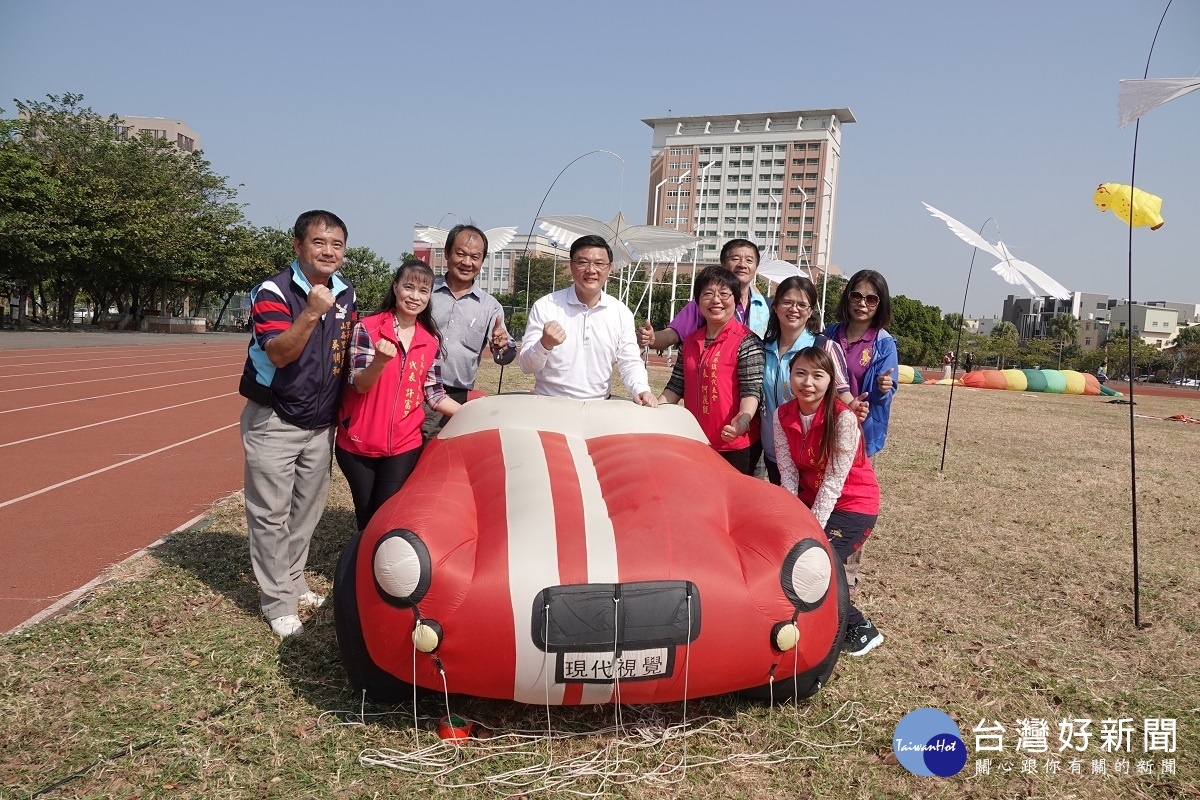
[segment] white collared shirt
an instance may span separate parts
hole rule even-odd
[[[535,375],[535,394],[585,400],[606,398],[610,393],[610,385],[614,362],[632,398],[650,390],[647,373],[638,349],[633,315],[625,305],[603,291],[596,305],[590,308],[580,301],[573,285],[538,299],[531,308],[518,359],[522,372]],[[558,322],[566,333],[565,341],[551,350],[544,348],[540,342],[545,325],[552,320]]]

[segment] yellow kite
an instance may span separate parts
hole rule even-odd
[[[1102,211],[1112,210],[1115,215],[1128,224],[1138,227],[1150,225],[1152,231],[1161,228],[1164,223],[1161,213],[1162,198],[1131,186],[1112,183],[1104,183],[1099,185],[1094,194],[1094,204]]]

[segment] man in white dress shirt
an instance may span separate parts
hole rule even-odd
[[[612,250],[601,236],[587,235],[576,240],[569,251],[573,285],[538,299],[531,308],[518,359],[522,372],[535,375],[535,394],[585,400],[608,398],[614,361],[631,397],[640,405],[655,407],[658,401],[650,389],[646,370],[639,353],[633,315],[625,305],[603,291],[612,268]]]

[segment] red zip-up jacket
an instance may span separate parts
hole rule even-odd
[[[360,320],[374,344],[384,338],[396,345],[397,354],[384,368],[377,382],[368,392],[361,394],[350,384],[343,391],[337,419],[337,446],[348,452],[367,457],[385,457],[397,455],[420,446],[422,442],[421,427],[424,420],[424,389],[427,373],[438,356],[439,344],[436,338],[418,323],[415,328],[411,344],[406,352],[397,342],[393,325],[394,315],[389,310]]]
[[[682,348],[684,383],[683,405],[696,417],[714,450],[721,452],[742,450],[760,439],[760,423],[757,413],[751,420],[747,432],[728,442],[722,439],[722,431],[740,411],[741,395],[737,372],[737,353],[743,339],[750,334],[750,329],[735,320],[730,320],[708,347],[704,348],[706,330],[703,326],[686,338]]]
[[[797,467],[799,479],[798,496],[811,509],[824,478],[824,465],[820,464],[824,433],[824,406],[818,409],[807,434],[803,433],[799,417],[798,402],[794,399],[778,407],[779,424],[786,435],[790,454]],[[864,438],[860,434],[854,460],[834,509],[843,511],[874,515],[879,513],[880,494],[876,477],[864,449]],[[854,413],[839,400],[835,400],[838,413]]]

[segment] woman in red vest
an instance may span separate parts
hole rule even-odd
[[[695,297],[706,324],[685,338],[668,384],[658,399],[659,403],[677,403],[682,399],[687,409],[696,417],[714,450],[743,474],[752,474],[762,452],[757,412],[762,399],[764,351],[762,341],[747,327],[733,318],[741,289],[738,277],[721,266],[711,266],[701,271],[695,282]]]
[[[865,453],[862,434],[856,414],[838,398],[834,384],[834,364],[827,352],[820,347],[807,347],[795,354],[790,367],[790,387],[794,397],[777,408],[774,426],[775,447],[783,488],[797,494],[824,528],[834,549],[844,563],[868,538],[876,521],[880,505],[880,494],[873,468]],[[854,656],[863,655],[883,642],[883,635],[851,602],[842,651]]]
[[[378,312],[360,320],[353,330],[350,356],[349,385],[343,392],[337,419],[336,459],[351,489],[359,531],[364,529],[377,509],[402,486],[414,468],[422,448],[423,403],[450,417],[460,406],[446,395],[440,376],[440,335],[429,306],[434,275],[427,263],[416,259],[402,263]]]

